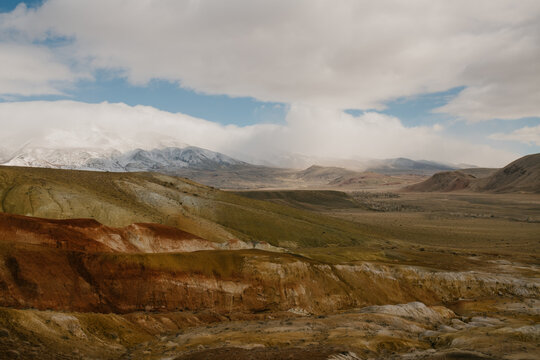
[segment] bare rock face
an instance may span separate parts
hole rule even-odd
[[[425,360],[432,359],[537,359],[540,352],[537,346],[540,337],[539,326],[532,324],[530,319],[520,317],[514,312],[491,313],[494,317],[480,316],[477,311],[485,312],[485,306],[504,305],[505,299],[500,301],[474,305],[476,309],[461,315],[441,306],[428,306],[418,302],[393,305],[375,306],[320,316],[292,315],[288,313],[261,313],[242,318],[228,318],[205,312],[133,313],[129,314],[63,313],[31,309],[17,310],[0,307],[0,325],[11,332],[11,338],[0,338],[0,355],[16,349],[21,358],[53,360],[89,358],[96,359],[221,359],[242,360],[263,359],[330,360],[381,359]]]
[[[0,213],[0,239],[4,241],[46,246],[59,249],[88,252],[154,253],[189,252],[205,250],[232,249],[236,250],[257,248],[269,251],[285,251],[281,249],[262,242],[256,243],[247,243],[237,239],[233,239],[223,243],[209,241],[187,232],[173,227],[158,224],[144,223],[132,224],[123,228],[116,228],[105,226],[92,219],[57,220],[37,218]]]
[[[393,305],[371,306],[361,309],[361,313],[378,313],[407,318],[412,318],[426,323],[435,324],[439,324],[447,319],[455,317],[454,312],[444,307],[429,307],[420,302],[410,302],[412,303]]]
[[[239,241],[224,243],[213,243],[177,229],[155,224],[136,224],[120,229],[106,227],[92,220],[48,220],[9,215],[0,215],[0,288],[0,306],[23,307],[69,311],[127,313],[137,311],[211,310],[220,314],[243,312],[287,311],[297,314],[318,314],[376,304],[391,304],[421,301],[427,304],[456,301],[461,298],[500,296],[538,297],[540,292],[538,279],[517,279],[505,274],[495,275],[478,272],[448,272],[429,270],[418,267],[381,264],[366,262],[355,265],[329,265],[284,252],[269,252],[275,248],[267,245],[264,251],[255,248],[262,244],[249,244]],[[414,303],[406,308],[386,308],[377,310],[409,313],[428,311]],[[428,318],[436,315],[425,313]]]
[[[0,214],[0,353],[21,358],[57,359],[60,352],[65,359],[94,358],[161,358],[192,359],[216,358],[245,359],[261,358],[330,359],[380,358],[411,359],[463,358],[490,359],[488,351],[497,345],[497,353],[504,353],[509,338],[515,351],[530,352],[539,339],[539,329],[525,315],[537,316],[540,282],[534,267],[518,277],[509,272],[441,271],[415,266],[378,262],[358,261],[348,264],[328,264],[287,252],[264,243],[249,243],[234,239],[227,242],[212,242],[178,229],[156,224],[134,224],[121,228],[107,227],[91,219],[51,220]],[[469,306],[475,310],[465,317],[461,312]],[[486,314],[485,308],[498,310]]]
[[[27,244],[38,245],[61,249],[87,251],[113,251],[110,247],[96,239],[102,239],[104,234],[103,228],[96,220],[86,219],[77,219],[65,221],[50,220],[0,213],[0,239],[5,242],[23,243]]]

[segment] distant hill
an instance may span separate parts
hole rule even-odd
[[[155,172],[188,178],[206,185],[225,189],[294,188],[331,188],[336,187],[361,188],[367,185],[390,184],[401,186],[418,180],[418,177],[393,179],[400,171],[392,175],[383,175],[370,172],[361,172],[339,167],[326,167],[314,165],[304,170],[288,169],[255,165],[238,160],[221,153],[193,146],[175,147],[147,150],[139,149],[123,152],[113,149],[87,149],[83,148],[59,149],[27,146],[8,157],[1,165],[12,166],[77,170],[94,170],[106,172]],[[403,159],[402,166],[416,163],[411,160]],[[377,160],[378,165],[382,161]]]
[[[380,186],[401,186],[417,181],[426,176],[410,174],[406,175],[398,173],[390,174],[377,173],[372,171],[355,171],[339,167],[326,167],[314,165],[304,170],[296,172],[293,177],[302,181],[306,185],[317,186],[329,189],[359,189],[372,188]]]
[[[422,175],[430,175],[442,171],[456,170],[457,167],[431,161],[423,160],[413,160],[405,158],[394,158],[396,159],[375,160],[366,171],[375,172],[383,174],[401,174],[412,173]]]
[[[435,174],[428,179],[418,184],[410,185],[406,189],[410,191],[425,192],[445,192],[458,190],[462,190],[468,188],[470,184],[476,180],[474,176],[458,171],[439,172]]]
[[[523,157],[498,170],[494,169],[483,169],[479,168],[467,169],[456,171],[441,172],[420,183],[411,185],[404,189],[408,191],[429,192],[442,192],[460,190],[468,190],[480,192],[495,192],[506,193],[513,192],[540,193],[540,154],[531,154]]]
[[[477,191],[502,192],[517,192],[540,193],[540,153],[523,157],[513,162],[486,178],[480,180],[471,187]]]
[[[358,172],[339,167],[326,167],[314,165],[306,169],[297,172],[295,177],[302,180],[310,182],[319,182],[328,183],[338,178],[356,176]]]

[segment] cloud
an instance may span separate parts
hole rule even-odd
[[[533,0],[436,1],[430,0],[401,1],[397,0],[371,1],[278,0],[274,1],[250,0],[146,1],[142,2],[97,0],[86,2],[66,0],[49,0],[37,9],[18,8],[0,19],[0,28],[28,42],[61,36],[73,39],[64,50],[77,61],[87,62],[92,69],[111,68],[119,71],[133,83],[144,84],[155,78],[176,81],[182,86],[206,93],[253,97],[261,100],[335,108],[381,109],[388,100],[417,94],[443,91],[459,86],[467,87],[453,101],[438,110],[473,121],[495,118],[510,119],[540,115],[540,72],[538,60],[540,56],[540,2]]]
[[[537,126],[525,127],[517,129],[510,133],[495,133],[489,136],[489,138],[497,140],[517,141],[522,143],[531,145],[536,144],[534,145],[540,146],[540,125]]]
[[[490,53],[486,53],[485,59],[469,65],[465,73],[469,86],[461,92],[447,104],[437,109],[436,112],[454,115],[470,122],[486,121],[492,119],[516,119],[535,116],[540,116],[540,61],[540,16],[537,21],[511,30],[501,30],[500,38],[506,38],[500,44],[500,48],[494,50]]]
[[[127,151],[138,147],[148,149],[167,146],[193,145],[221,152],[243,160],[287,166],[297,163],[298,158],[303,159],[302,166],[324,159],[354,159],[404,157],[460,163],[472,163],[485,166],[500,166],[514,159],[519,155],[485,146],[473,144],[444,136],[439,129],[431,127],[405,127],[397,118],[370,111],[357,117],[338,110],[294,105],[290,107],[285,125],[263,124],[245,126],[223,125],[178,113],[165,112],[149,106],[130,106],[119,103],[90,104],[72,101],[33,101],[23,102],[0,103],[0,122],[3,128],[9,127],[10,131],[0,133],[0,143],[9,151],[15,151],[25,144],[36,147],[65,148],[117,149],[121,151]]]
[[[89,75],[78,74],[73,71],[67,66],[58,61],[52,51],[46,47],[34,45],[22,45],[14,43],[5,43],[0,42],[0,97],[6,98],[15,95],[21,95],[25,96],[36,95],[41,95],[62,94],[64,89],[77,79]]]

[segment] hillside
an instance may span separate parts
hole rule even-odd
[[[470,184],[476,180],[474,176],[466,174],[460,171],[450,171],[446,172],[441,172],[435,174],[428,179],[418,184],[411,185],[405,188],[407,191],[428,192],[445,192],[458,190],[462,190],[468,188]]]
[[[306,169],[298,172],[294,175],[299,179],[301,179],[307,182],[327,184],[337,178],[348,177],[356,176],[357,172],[343,168],[339,167],[326,167],[314,165]]]
[[[237,359],[272,358],[332,359],[352,351],[376,358],[385,358],[392,352],[410,353],[412,348],[449,352],[447,343],[484,345],[486,350],[505,343],[512,333],[512,346],[534,351],[527,331],[533,323],[540,289],[537,266],[538,201],[528,195],[381,193],[298,190],[242,192],[243,197],[186,180],[157,173],[120,173],[13,167],[0,167],[0,354],[21,359],[199,359],[216,358]],[[469,346],[460,345],[451,349],[451,358],[460,358]],[[502,311],[495,307],[506,304],[518,310]],[[351,345],[351,336],[363,340]]]
[[[488,177],[492,175],[497,171],[500,170],[497,168],[466,168],[458,170],[463,173],[474,176],[476,178],[483,178]]]
[[[446,272],[395,264],[373,263],[361,263],[355,266],[320,262],[296,254],[248,249],[214,249],[211,244],[186,233],[153,225],[139,225],[143,230],[134,230],[139,233],[153,233],[148,239],[148,247],[135,246],[139,242],[127,239],[126,233],[134,229],[109,229],[92,220],[48,220],[9,215],[0,215],[0,282],[3,286],[0,292],[0,306],[62,311],[99,312],[122,314],[138,311],[199,311],[210,310],[216,314],[275,312],[298,309],[309,314],[321,314],[375,304],[401,303],[418,300],[428,304],[437,304],[443,301],[455,301],[462,297],[491,296],[497,291],[508,296],[538,296],[539,288],[535,279],[527,286],[510,276],[498,275],[496,285],[491,274],[479,272],[457,272],[449,278]],[[196,242],[200,248],[198,252],[180,248],[183,244]],[[111,242],[116,231],[118,242]]]
[[[510,193],[524,192],[525,193],[540,193],[540,154],[531,154],[523,157],[498,170],[490,169],[467,169],[456,171],[438,173],[423,182],[405,187],[405,191],[430,192],[443,192],[459,190],[469,190],[479,192]]]
[[[269,251],[284,251],[265,243],[248,243],[238,240],[231,240],[224,243],[212,242],[176,228],[158,224],[137,223],[121,228],[108,227],[92,219],[67,219],[61,220],[47,219],[0,213],[0,236],[3,240],[20,244],[29,244],[64,250],[90,252],[152,253],[192,252],[196,251],[211,250],[263,249]]]
[[[245,198],[186,180],[157,173],[116,173],[17,167],[0,167],[0,210],[7,213],[57,219],[90,218],[110,227],[122,227],[137,223],[155,223],[175,227],[207,240],[221,242],[237,239],[247,242],[263,241],[276,246],[299,247],[360,244],[375,237],[370,231],[352,223],[330,217],[276,204]]]
[[[311,190],[265,190],[263,191],[248,191],[236,192],[236,194],[253,199],[269,201],[298,208],[318,211],[321,209],[348,209],[360,207],[359,205],[348,193],[331,190],[319,190],[315,191]]]
[[[494,192],[517,192],[540,193],[540,153],[526,156],[519,159],[513,162],[486,178],[482,179],[475,183],[472,187],[475,191]]]

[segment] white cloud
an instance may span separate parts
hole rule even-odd
[[[496,133],[489,136],[491,139],[500,140],[518,141],[519,142],[531,145],[536,144],[534,145],[540,146],[540,125],[537,126],[525,127],[517,129],[510,133]]]
[[[469,87],[460,92],[458,96],[445,105],[436,110],[438,112],[451,114],[471,122],[483,121],[493,119],[516,119],[535,116],[540,116],[540,53],[540,16],[536,21],[511,30],[501,30],[500,38],[507,39],[500,42],[500,48],[494,49],[492,53],[487,53],[486,58],[475,63],[471,63],[465,73]]]
[[[412,1],[300,0],[294,1],[230,0],[226,2],[215,0],[184,1],[168,0],[138,2],[99,0],[90,1],[50,0],[36,10],[21,7],[0,19],[0,28],[27,40],[42,39],[52,34],[74,38],[68,52],[78,61],[89,62],[93,68],[121,69],[131,82],[140,84],[156,78],[178,81],[183,86],[207,93],[254,97],[261,100],[296,103],[340,109],[351,108],[381,108],[384,102],[399,97],[446,90],[458,86],[468,87],[458,97],[439,110],[474,122],[496,117],[509,119],[540,115],[540,27],[540,3],[536,0],[456,0],[452,1],[418,0]]]
[[[98,69],[115,69],[132,83],[143,84],[154,78],[176,81],[182,86],[208,93],[255,97],[260,100],[290,103],[285,125],[225,126],[180,114],[174,114],[143,106],[132,107],[122,104],[88,104],[70,101],[13,103],[0,104],[0,124],[9,130],[0,134],[0,145],[12,150],[31,140],[34,145],[114,147],[124,150],[138,146],[146,148],[187,143],[226,153],[247,160],[271,161],[291,153],[320,158],[385,158],[402,156],[489,166],[503,165],[518,155],[446,136],[444,123],[426,127],[406,128],[399,119],[368,110],[358,118],[343,112],[345,108],[381,109],[388,100],[465,86],[465,90],[438,110],[473,122],[495,118],[512,119],[540,115],[540,3],[536,0],[442,1],[431,0],[339,1],[320,0],[274,1],[251,0],[145,1],[95,1],[48,0],[40,8],[30,9],[20,5],[15,11],[0,16],[0,96],[59,94],[79,79]],[[493,138],[513,137],[539,143],[519,130],[511,134],[493,134]],[[51,46],[49,41],[57,37],[69,39]]]
[[[138,147],[147,148],[181,145],[185,143],[221,152],[243,160],[270,163],[285,166],[291,164],[290,154],[300,154],[310,159],[331,158],[352,159],[406,157],[460,163],[472,163],[485,166],[501,166],[515,159],[518,155],[486,146],[473,144],[446,137],[438,130],[431,127],[406,128],[397,118],[371,112],[356,117],[337,110],[294,105],[290,108],[285,125],[263,124],[240,127],[231,125],[226,126],[181,114],[174,114],[146,106],[133,106],[106,103],[92,104],[70,101],[36,101],[24,102],[0,103],[0,125],[10,131],[0,133],[0,143],[10,151],[14,151],[24,144],[41,147],[64,148],[77,148],[82,147],[104,149],[113,148],[125,151]]]
[[[52,51],[46,47],[33,45],[23,45],[12,43],[0,43],[0,96],[5,97],[12,95],[20,95],[27,96],[32,95],[61,94],[64,88],[77,79],[85,75],[75,73],[67,66],[58,61]]]

